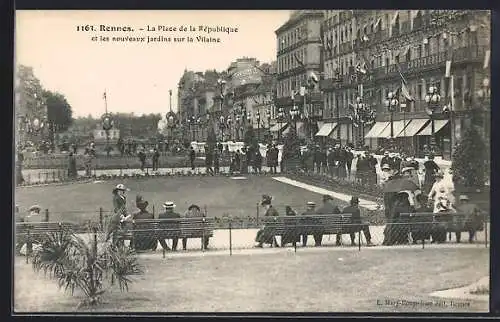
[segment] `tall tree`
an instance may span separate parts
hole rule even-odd
[[[453,153],[452,164],[451,168],[453,172],[453,178],[456,184],[462,185],[466,187],[479,187],[484,185],[489,172],[488,159],[486,153],[486,146],[484,141],[480,134],[474,127],[471,127],[465,131],[462,139]]]
[[[23,65],[19,65],[17,69],[15,89],[16,95],[16,111],[19,116],[27,116],[30,118],[37,118],[42,119],[44,115],[43,88],[38,78],[34,76],[33,68]]]
[[[43,95],[47,109],[47,118],[49,122],[53,123],[56,127],[56,132],[61,132],[66,131],[73,122],[72,113],[72,109],[70,105],[67,101],[64,95],[56,92],[44,91]]]

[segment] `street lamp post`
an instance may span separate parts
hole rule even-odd
[[[232,131],[231,133],[232,119],[230,115],[229,115],[226,120],[226,126],[229,132],[229,140],[232,140]]]
[[[260,122],[261,118],[260,117],[260,112],[258,109],[256,112],[256,117],[258,128],[258,134],[257,138],[260,143]]]
[[[270,126],[271,122],[271,113],[269,109],[266,111],[267,125],[269,130],[268,137],[268,141],[269,139],[271,134],[270,132],[271,124]]]
[[[278,142],[282,141],[281,140],[281,132],[283,120],[285,115],[284,116],[284,111],[283,107],[279,107],[278,110],[278,116],[277,114],[279,126],[278,133]]]
[[[390,114],[390,139],[391,137],[390,145],[393,150],[394,146],[394,122],[393,118],[395,110],[399,102],[398,101],[394,92],[390,91],[389,91],[387,95],[387,98],[384,103],[385,103],[386,108],[389,110]]]
[[[298,107],[294,105],[292,109],[291,109],[289,113],[290,113],[291,120],[293,121],[293,125],[296,132],[297,128],[297,120],[300,114]]]
[[[435,133],[435,115],[436,111],[439,107],[440,99],[441,101],[441,96],[439,95],[437,87],[433,86],[428,87],[428,92],[425,98],[425,100],[428,106],[427,111],[431,121],[431,140],[430,144],[432,153],[437,153],[437,149]]]
[[[241,116],[238,114],[236,114],[235,117],[235,132],[236,140],[239,141],[240,139],[240,138],[239,131],[240,133]]]
[[[224,142],[224,132],[225,124],[225,120],[224,116],[221,115],[219,119],[220,124],[219,125],[219,126],[221,130],[221,142]]]

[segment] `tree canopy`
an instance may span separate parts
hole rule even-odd
[[[54,123],[58,132],[66,131],[73,122],[72,114],[72,110],[64,95],[56,92],[44,91],[43,95],[47,109],[47,118],[49,122]]]

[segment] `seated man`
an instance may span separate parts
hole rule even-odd
[[[158,242],[154,237],[152,237],[153,234],[149,232],[146,234],[138,232],[134,232],[133,241],[133,248],[138,251],[151,250],[156,250]],[[131,215],[134,221],[141,220],[154,219],[154,215],[147,211],[148,201],[143,200],[142,196],[138,195],[136,199],[136,207],[140,210]],[[140,229],[140,223],[135,222],[136,229]]]
[[[359,198],[354,196],[350,200],[350,206],[345,207],[342,212],[346,214],[352,214],[352,219],[354,224],[360,224],[360,229],[363,233],[367,242],[367,246],[373,246],[371,240],[371,236],[368,224],[362,224],[361,219],[359,205]],[[355,233],[350,233],[351,245],[356,245],[355,240]]]
[[[333,199],[334,198],[329,195],[324,195],[323,198],[323,205],[316,212],[317,215],[325,215],[340,214],[340,211],[338,207],[333,204]],[[322,228],[318,228],[316,233],[313,235],[315,242],[315,247],[321,246],[323,234]],[[337,235],[336,238],[336,245],[340,247],[341,241],[341,235]]]
[[[180,214],[174,212],[175,204],[171,201],[166,201],[163,205],[165,212],[159,214],[159,219],[174,219],[181,218]],[[172,222],[165,222],[160,229],[165,229],[172,230],[179,229],[178,223]],[[170,250],[167,244],[165,239],[160,239],[159,241],[162,248],[166,250]],[[172,238],[172,250],[175,251],[177,250],[178,238]]]
[[[316,203],[312,202],[307,202],[307,206],[306,211],[301,215],[306,217],[308,216],[312,216],[316,214],[315,207],[316,209]],[[307,246],[307,242],[308,236],[307,234],[303,234],[302,237],[302,246],[305,247]],[[302,221],[305,223],[307,223],[307,218]]]
[[[476,231],[481,229],[483,226],[483,218],[482,211],[473,203],[469,202],[469,199],[467,195],[460,195],[459,200],[459,204],[457,208],[457,213],[466,215],[465,229],[469,232],[469,243],[473,243],[474,238]],[[461,232],[457,230],[456,237],[457,243],[460,243],[461,237]]]

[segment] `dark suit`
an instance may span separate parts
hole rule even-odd
[[[158,241],[156,239],[142,233],[134,232],[133,243],[133,248],[136,250],[155,250],[157,246]],[[133,220],[143,220],[154,219],[154,215],[150,213],[146,210],[142,211],[139,211],[133,214]],[[140,223],[136,223],[136,228],[140,229]]]
[[[314,216],[316,213],[317,212],[313,209],[308,209],[301,215],[306,217],[309,216]],[[307,234],[303,234],[302,237],[302,246],[305,247],[306,247],[308,238],[308,235]],[[304,224],[307,224],[308,220],[308,218],[305,218],[302,220]]]
[[[318,210],[317,208],[316,214],[321,215],[341,214],[340,213],[340,209],[329,202],[325,202]],[[315,242],[315,246],[321,246],[322,241],[323,233],[320,228],[319,228],[316,234],[313,235]],[[337,245],[340,245],[340,237],[342,236],[337,235],[336,239],[337,241]]]
[[[274,245],[278,248],[278,245],[275,236],[269,233],[269,232],[264,225],[264,228],[258,231],[257,235],[255,240],[259,243],[259,246],[262,246],[263,243]],[[275,208],[271,206],[267,210],[265,214],[265,217],[275,217],[279,216],[279,214]]]
[[[360,210],[358,206],[354,206],[350,205],[352,206],[348,206],[343,209],[342,213],[347,214],[352,214],[352,219],[354,224],[359,224],[360,231],[361,230],[362,230],[366,240],[367,240],[367,244],[371,242],[371,235],[369,230],[369,226],[366,224],[362,224],[361,219]],[[350,233],[351,243],[355,245],[355,233]]]
[[[160,213],[159,215],[159,219],[170,219],[181,218],[180,214],[177,213],[172,211],[166,211],[168,212]],[[167,222],[159,228],[166,229],[174,229],[179,228],[177,223],[171,222]],[[178,238],[172,238],[172,250],[176,251],[178,242]],[[170,249],[169,248],[164,239],[159,239],[159,241],[164,250]]]

